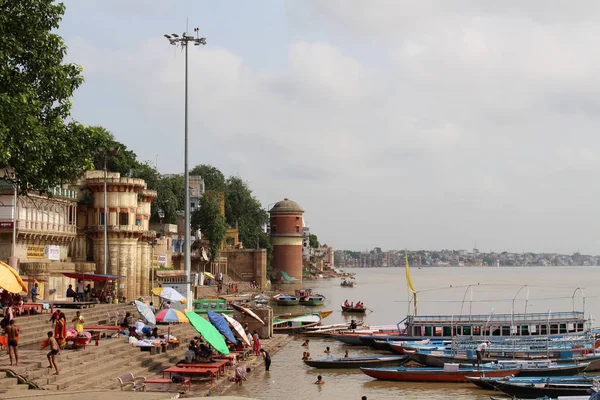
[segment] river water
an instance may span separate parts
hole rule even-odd
[[[600,291],[600,275],[598,267],[424,267],[411,269],[413,286],[417,292],[417,310],[419,315],[476,314],[523,312],[537,312],[584,311],[587,316],[600,316],[600,303],[597,295]],[[234,386],[227,394],[258,398],[267,400],[359,399],[364,395],[369,399],[489,399],[492,392],[481,390],[470,384],[443,384],[376,381],[357,370],[319,370],[306,366],[301,360],[304,349],[300,336],[272,356],[271,371],[254,371],[243,386]],[[327,297],[324,307],[276,307],[275,313],[321,310],[334,310],[333,314],[324,320],[323,325],[350,321],[341,311],[340,304],[347,299],[354,302],[362,301],[369,310],[364,319],[364,324],[395,324],[404,318],[410,308],[412,314],[413,303],[409,301],[404,268],[399,268],[346,269],[355,274],[358,286],[354,288],[341,287],[339,279],[305,281],[303,286]],[[342,356],[348,348],[351,356],[374,354],[370,349],[344,345],[336,341],[325,339],[311,339],[310,350],[313,359],[322,357],[326,346],[330,347],[333,355]],[[326,383],[320,386],[313,384],[320,373]]]

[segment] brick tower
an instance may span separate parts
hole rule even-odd
[[[302,272],[303,214],[304,212],[296,202],[286,198],[278,202],[269,210],[270,216],[270,235],[273,246],[273,266],[274,270],[282,271],[284,280],[287,278],[295,278],[294,283],[302,283]]]

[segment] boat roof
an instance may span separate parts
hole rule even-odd
[[[522,314],[490,314],[468,315],[427,315],[407,316],[406,323],[414,325],[432,325],[436,324],[457,325],[491,325],[514,324],[532,324],[581,323],[586,321],[583,312],[577,311],[569,311],[567,312],[530,313]]]

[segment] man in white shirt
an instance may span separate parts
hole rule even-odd
[[[477,363],[479,369],[481,364],[488,346],[491,345],[491,341],[486,341],[488,342],[483,342],[478,345],[476,349]]]
[[[77,289],[77,295],[78,301],[84,301],[84,285],[82,280],[78,280]]]

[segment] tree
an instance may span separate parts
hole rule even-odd
[[[310,234],[309,237],[309,244],[311,248],[317,248],[319,247],[319,243],[317,235],[313,234]]]
[[[137,159],[137,155],[132,151],[127,149],[127,146],[115,140],[113,134],[101,126],[91,126],[86,129],[91,137],[95,137],[95,145],[92,151],[92,158],[95,170],[104,170],[104,163],[106,157],[107,169],[110,172],[118,172],[124,177],[136,177],[134,171],[138,173],[147,172],[147,169]]]
[[[207,191],[200,201],[200,208],[196,210],[192,213],[191,220],[192,229],[196,230],[201,229],[203,236],[211,242],[209,246],[210,254],[210,261],[214,262],[219,253],[219,250],[225,238],[227,228],[227,224],[225,220],[225,216],[221,213],[220,197],[218,192],[211,191]]]
[[[177,218],[181,215],[185,207],[184,203],[185,197],[185,181],[183,176],[179,175],[172,176],[159,176],[155,190],[157,190],[157,200],[152,204],[151,219],[152,222],[160,222],[160,218],[158,215],[158,210],[162,209],[164,213],[164,217],[161,222],[173,224],[177,222]]]
[[[231,226],[237,226],[239,231],[239,238],[246,248],[255,248],[259,246],[260,236],[264,231],[263,227],[268,223],[268,213],[262,207],[259,201],[253,196],[252,192],[246,182],[239,177],[231,177],[226,180],[225,201],[225,211],[227,223]]]
[[[219,192],[224,192],[226,187],[226,182],[225,177],[221,171],[215,167],[208,165],[202,164],[195,167],[189,171],[189,176],[201,176],[205,182],[206,191],[210,190]]]
[[[9,179],[23,191],[30,189],[45,191],[61,183],[75,180],[85,170],[93,167],[90,152],[93,139],[87,136],[87,131],[77,122],[64,123],[70,114],[72,94],[83,82],[80,65],[62,63],[67,49],[61,37],[52,31],[57,30],[66,6],[51,0],[0,1],[0,143],[0,165]]]

